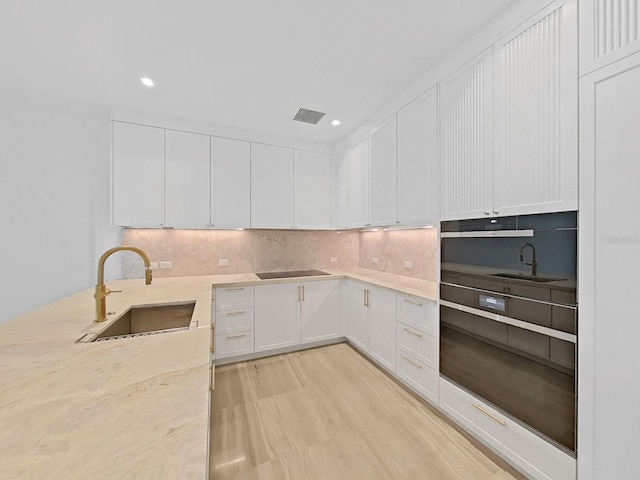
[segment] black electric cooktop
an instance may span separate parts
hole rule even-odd
[[[274,272],[269,272],[255,273],[261,279],[293,278],[300,277],[330,275],[329,273],[324,272],[317,270],[305,270],[301,271],[296,271]]]

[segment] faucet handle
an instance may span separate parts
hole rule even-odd
[[[110,295],[112,293],[122,293],[122,290],[112,290],[107,287],[106,289],[105,287],[104,294],[105,296]]]

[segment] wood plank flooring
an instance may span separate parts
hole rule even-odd
[[[523,477],[494,462],[451,425],[346,344],[340,344],[263,359],[216,367],[216,387],[212,396],[210,478],[214,480],[401,480],[510,480]]]

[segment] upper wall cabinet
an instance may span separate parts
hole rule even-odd
[[[331,156],[324,154],[299,150],[294,150],[294,222],[295,228],[306,229],[331,229]]]
[[[215,228],[248,228],[250,224],[250,196],[251,146],[250,142],[218,137],[211,137],[211,225]]]
[[[460,68],[441,82],[441,110],[440,114],[441,130],[441,160],[440,177],[441,219],[445,220],[480,217],[491,214],[492,204],[492,49],[490,48]]]
[[[171,130],[165,130],[165,226],[180,228],[206,228],[210,226],[210,136]]]
[[[294,226],[293,207],[293,148],[251,143],[251,228],[260,228],[289,229]]]
[[[334,178],[336,194],[334,198],[334,223],[333,227],[337,229],[358,228],[369,226],[369,181],[368,136],[336,155],[334,162]]]
[[[164,129],[120,122],[112,122],[112,165],[113,171],[112,190],[113,224],[117,226],[156,227],[164,227],[164,173],[165,133]]]
[[[580,74],[583,75],[609,64],[640,50],[640,0],[580,0]]]
[[[369,136],[370,154],[370,190],[370,197],[369,204],[370,208],[369,223],[374,226],[386,226],[395,224],[397,215],[396,208],[396,115],[394,114],[372,131]]]
[[[402,109],[397,114],[397,223],[408,225],[435,225],[439,222],[438,175],[438,109],[437,87],[433,87]]]
[[[577,95],[578,83],[577,60],[577,13],[575,0],[556,2],[526,22],[494,45],[494,118],[493,213],[503,215],[536,213],[577,209],[578,185],[578,158],[577,154],[578,130],[578,114]]]

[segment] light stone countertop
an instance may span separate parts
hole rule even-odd
[[[109,289],[124,291],[107,297],[107,311],[115,311],[112,320],[132,306],[196,301],[193,318],[198,324],[197,328],[168,334],[138,337],[98,343],[75,343],[84,333],[95,330],[93,289],[86,290],[22,315],[0,325],[0,479],[207,479],[211,298],[212,286],[277,283],[349,277],[401,292],[437,300],[437,283],[358,268],[343,270],[326,270],[331,276],[270,280],[260,280],[253,274],[216,275],[154,279],[147,287],[142,279],[107,282]]]

